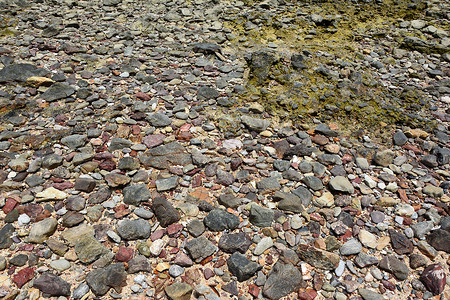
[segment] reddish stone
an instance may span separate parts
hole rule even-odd
[[[119,219],[130,214],[131,212],[128,208],[128,206],[124,204],[120,204],[120,205],[114,208],[115,214],[114,213],[115,218]]]
[[[26,244],[24,245],[20,247],[19,247],[18,251],[33,251],[34,249],[34,245],[32,244]]]
[[[179,130],[182,131],[189,131],[189,130],[192,126],[191,124],[187,123],[183,125],[182,125]]]
[[[17,207],[19,214],[27,214],[31,219],[35,219],[38,215],[42,213],[43,209],[42,206],[38,204],[31,203],[23,206],[19,206],[18,209]]]
[[[20,288],[34,277],[34,273],[35,269],[34,268],[26,267],[18,272],[13,278],[13,282]]]
[[[54,183],[51,185],[55,188],[59,190],[63,190],[70,189],[74,187],[74,185],[73,183],[69,181],[64,181],[66,182],[58,183]]]
[[[396,288],[394,284],[389,281],[386,280],[382,280],[381,282],[383,286],[387,289],[391,291],[394,291]]]
[[[182,176],[183,174],[183,169],[182,167],[174,166],[170,166],[169,168],[169,172],[176,175]]]
[[[110,160],[106,160],[99,163],[99,168],[102,170],[111,171],[115,169],[116,167],[116,165],[114,161]]]
[[[219,268],[224,265],[225,265],[226,262],[225,259],[222,258],[218,260],[213,266],[215,268]]]
[[[153,233],[151,234],[150,238],[152,242],[157,240],[161,238],[162,238],[166,231],[164,230],[166,229],[161,229],[157,230]]]
[[[352,231],[349,229],[347,229],[346,233],[340,237],[341,240],[345,242],[346,241],[350,238],[352,237]]]
[[[312,300],[316,298],[318,294],[317,293],[315,290],[311,289],[304,289],[306,290],[301,290],[298,292],[298,296],[300,300]]]
[[[196,188],[202,186],[202,176],[200,175],[196,175],[192,178],[192,182],[191,184],[193,188]]]
[[[310,216],[311,220],[316,221],[321,221],[322,219],[322,218],[319,214],[314,213],[310,214]]]
[[[187,173],[187,175],[192,176],[196,174],[202,170],[201,168],[196,168],[192,170]]]
[[[162,259],[166,258],[167,256],[167,251],[164,249],[163,249],[158,257]]]
[[[353,183],[359,184],[362,183],[362,179],[360,177],[356,177],[356,178],[352,180],[352,184]]]
[[[177,247],[175,247],[170,250],[170,254],[177,254],[178,253],[180,249]]]
[[[322,135],[316,135],[311,137],[311,141],[319,145],[324,145],[328,143],[329,142],[328,138]]]
[[[316,273],[313,278],[313,285],[316,290],[321,290],[324,283],[324,281],[322,277],[320,277],[322,276]]]
[[[176,223],[169,225],[167,228],[167,234],[171,237],[175,236],[176,235],[183,229],[183,225],[182,225],[178,223]]]
[[[190,141],[194,136],[188,131],[179,131],[176,137],[177,140],[186,141]]]
[[[342,160],[343,164],[347,164],[347,163],[352,161],[353,160],[353,156],[349,154],[345,154],[342,158]]]
[[[248,288],[249,288],[249,293],[255,298],[257,298],[259,295],[260,291],[259,287],[254,284],[250,284]]]
[[[137,92],[136,94],[136,98],[144,101],[149,101],[151,100],[151,96],[145,93],[141,92]]]
[[[438,295],[442,293],[445,287],[446,283],[446,273],[442,266],[439,264],[433,264],[425,268],[425,269],[420,277],[420,279],[424,284],[430,292],[431,291],[434,295]]]
[[[416,154],[422,154],[422,151],[416,146],[409,144],[405,144],[403,147],[404,149],[413,151]]]
[[[47,218],[51,216],[51,212],[50,212],[47,210],[42,210],[44,211],[35,218],[35,222],[37,222]]]
[[[207,265],[206,264],[212,261],[213,257],[211,256],[208,257],[201,261],[202,266],[203,265]]]
[[[142,141],[148,148],[152,148],[160,145],[163,144],[164,140],[165,140],[166,136],[162,134],[156,134],[152,135],[149,135],[143,138]]]
[[[125,247],[121,246],[115,256],[115,259],[120,262],[127,262],[133,258],[134,254],[134,249],[132,248]]]
[[[6,202],[2,209],[5,214],[7,214],[11,212],[19,203],[19,202],[11,198],[8,198],[6,201]]]
[[[132,128],[131,133],[134,135],[139,135],[141,133],[141,129],[140,126],[136,125],[133,125]]]
[[[203,270],[203,273],[206,280],[207,280],[215,276],[214,272],[211,269],[207,268]]]
[[[409,200],[406,194],[406,191],[403,189],[398,189],[398,194],[402,202],[407,203],[409,203]]]

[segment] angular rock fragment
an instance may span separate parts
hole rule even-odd
[[[252,277],[255,273],[263,267],[260,265],[247,259],[247,257],[242,254],[238,252],[234,252],[227,261],[228,268],[233,275],[235,275],[240,282],[244,281]]]

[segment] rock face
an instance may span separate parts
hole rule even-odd
[[[34,281],[33,286],[38,289],[43,293],[53,296],[70,296],[70,284],[62,279],[58,276],[51,273],[44,273]]]
[[[87,274],[86,281],[90,288],[93,293],[97,296],[103,296],[108,292],[110,288],[119,288],[125,281],[127,277],[123,263],[118,264],[113,264],[101,269],[94,270]]]
[[[248,279],[253,276],[256,272],[262,268],[260,265],[247,259],[244,255],[237,252],[234,252],[227,261],[228,268],[233,275],[237,277],[238,281],[244,281]]]
[[[279,299],[285,296],[298,289],[299,289],[303,279],[300,271],[296,267],[291,264],[286,264],[279,261],[273,266],[271,271],[269,272],[268,277],[263,289],[263,295],[270,299]]]

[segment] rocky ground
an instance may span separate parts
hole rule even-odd
[[[58,0],[52,1],[0,0],[0,299],[8,299],[212,299],[437,299],[450,299],[450,254],[449,43],[449,3],[445,1],[214,1]]]

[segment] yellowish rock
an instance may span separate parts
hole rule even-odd
[[[385,248],[390,242],[390,237],[388,236],[383,236],[385,237],[380,237],[378,240],[378,242],[376,248],[379,251]]]
[[[68,194],[53,187],[52,187],[45,189],[45,190],[36,194],[36,201],[38,202],[52,200],[63,200],[67,198],[68,196]]]
[[[271,131],[267,130],[265,130],[261,132],[260,135],[266,137],[271,137],[273,135]]]
[[[399,203],[399,200],[395,199],[391,197],[386,196],[384,197],[379,198],[376,204],[380,206],[386,207],[390,207],[394,206]]]
[[[373,234],[365,230],[360,230],[359,235],[359,239],[364,246],[368,248],[372,248],[372,249],[377,247],[377,237]]]
[[[418,138],[416,137],[422,138],[426,138],[430,135],[425,131],[420,129],[411,129],[407,131],[406,130],[405,135],[411,138]]]
[[[158,263],[158,266],[157,264],[156,269],[158,272],[162,272],[169,269],[170,268],[170,264],[165,262],[160,262],[162,263]]]
[[[26,82],[31,85],[35,87],[44,86],[51,86],[55,81],[52,80],[52,79],[45,77],[32,76],[32,77],[27,78]]]

